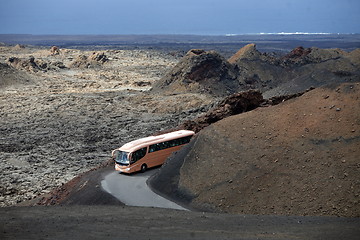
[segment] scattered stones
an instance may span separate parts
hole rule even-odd
[[[16,57],[11,57],[8,59],[8,63],[15,68],[19,69],[23,69],[30,72],[37,72],[41,70],[41,69],[37,64],[35,61],[35,58],[32,56],[28,56],[30,57],[26,60],[21,59]]]
[[[79,55],[71,65],[71,67],[82,68],[88,68],[98,66],[108,61],[108,59],[104,52],[94,52],[89,56],[83,55]]]
[[[177,126],[180,122],[204,112],[212,100],[196,94],[175,95],[171,96],[150,95],[141,91],[148,89],[154,81],[158,80],[164,72],[175,64],[176,58],[160,52],[138,50],[126,51],[92,52],[61,49],[61,54],[49,55],[49,50],[40,50],[29,53],[20,52],[15,56],[13,51],[9,53],[10,63],[0,63],[0,86],[0,183],[0,206],[10,206],[47,192],[69,181],[81,173],[97,166],[101,163],[110,160],[111,150],[133,139],[150,135],[161,130]],[[75,68],[70,65],[77,56],[91,56],[91,61],[99,62],[98,68]],[[30,63],[39,71],[26,70]],[[35,79],[32,83],[24,84],[27,79]],[[109,61],[107,56],[111,56],[113,60]],[[16,69],[8,64],[13,63]]]

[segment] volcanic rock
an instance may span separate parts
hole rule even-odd
[[[266,98],[274,96],[294,93],[304,91],[305,88],[316,87],[329,84],[336,84],[346,82],[356,82],[360,81],[360,69],[359,65],[360,59],[356,50],[350,53],[345,52],[338,49],[325,49],[311,48],[307,53],[297,58],[290,59],[283,67],[284,75],[278,79],[279,80],[271,84],[272,89],[265,90],[263,95]]]
[[[258,89],[264,93],[264,97],[269,98],[275,96],[293,94],[304,91],[309,88],[316,87],[332,83],[355,82],[360,80],[359,61],[359,55],[356,50],[350,53],[337,49],[326,49],[297,47],[288,54],[282,57],[278,57],[264,53],[260,53],[256,48],[256,44],[248,44],[241,49],[228,60],[237,71],[237,78],[241,90],[250,89]]]
[[[88,56],[84,55],[79,55],[71,65],[71,67],[82,68],[88,68],[101,65],[108,61],[108,59],[106,55],[102,52],[93,52],[92,55]]]
[[[282,62],[283,66],[287,66],[288,65],[297,63],[298,64],[306,64],[305,58],[311,51],[311,49],[309,48],[305,48],[301,46],[294,49],[289,53],[282,58]]]
[[[88,57],[84,55],[79,55],[71,65],[71,67],[82,68],[86,68],[91,64],[87,62],[88,58]]]
[[[50,54],[53,55],[59,55],[60,53],[60,49],[56,46],[52,46],[50,49]]]
[[[24,49],[25,47],[25,45],[20,44],[16,44],[14,47],[15,51],[16,50]]]
[[[359,48],[354,50],[353,51],[348,54],[347,54],[346,58],[350,60],[350,62],[357,66],[359,69],[360,67],[360,50]]]
[[[263,97],[259,91],[250,90],[250,91],[236,93],[231,95],[227,97],[219,103],[213,108],[205,114],[193,120],[189,120],[180,125],[179,129],[185,129],[194,131],[198,132],[209,125],[227,117],[244,112],[252,110],[260,106],[263,102]]]
[[[165,91],[173,93],[190,92],[207,93],[217,96],[223,96],[242,91],[252,89],[257,89],[261,91],[265,98],[299,93],[311,88],[333,83],[352,82],[360,81],[359,58],[359,54],[356,50],[350,53],[337,49],[326,49],[297,47],[288,54],[282,57],[277,57],[276,54],[262,53],[257,50],[255,44],[248,44],[242,48],[227,61],[217,53],[213,51],[206,52],[200,49],[194,49],[189,51],[172,70],[165,75],[161,80],[154,84],[153,91]]]
[[[281,79],[285,79],[290,78],[291,73],[283,70],[283,68],[279,65],[278,60],[273,57],[258,51],[255,44],[248,44],[242,48],[228,60],[234,66],[237,71],[237,78],[238,82],[241,86],[241,90],[250,89],[258,89],[264,91],[277,85]]]
[[[211,94],[217,96],[222,96],[237,92],[239,89],[239,85],[236,79],[236,73],[233,67],[220,55],[214,51],[206,51],[197,49],[193,49],[188,52],[173,69],[169,72],[159,81],[153,86],[153,91],[165,91],[178,93],[183,92],[198,92]]]
[[[56,70],[66,68],[64,64],[63,63],[59,61],[53,62],[49,61],[46,59],[35,59],[35,57],[31,56],[30,55],[28,59],[22,59],[15,57],[9,57],[8,62],[11,66],[20,70],[25,70],[29,72],[35,72],[52,70]]]
[[[347,52],[345,52],[340,49],[322,49],[314,47],[310,48],[306,48],[306,49],[300,46],[294,49],[288,54],[283,57],[281,62],[284,67],[291,67],[291,65],[302,65],[314,63],[319,63],[327,61],[334,59],[338,59],[347,55]]]
[[[104,63],[108,61],[108,59],[104,52],[93,52],[93,54],[89,56],[88,60],[89,59],[91,61],[95,61],[100,63]]]
[[[11,57],[8,59],[8,63],[12,66],[18,69],[23,69],[30,72],[37,72],[41,70],[41,69],[37,64],[35,61],[35,57],[31,56],[27,59],[26,60],[15,57]]]

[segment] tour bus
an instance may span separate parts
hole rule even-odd
[[[112,156],[115,161],[115,170],[126,173],[132,173],[138,171],[144,172],[149,168],[157,166],[163,164],[167,158],[171,153],[180,149],[183,145],[187,144],[195,133],[193,131],[185,130],[180,130],[156,136],[151,136],[132,141],[126,144],[119,148],[112,151]]]

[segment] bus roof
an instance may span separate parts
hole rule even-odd
[[[151,136],[139,139],[129,142],[125,144],[121,147],[118,149],[121,151],[129,152],[133,152],[146,146],[158,143],[175,139],[183,137],[190,136],[196,134],[192,131],[186,130],[180,130],[172,132],[156,136]]]

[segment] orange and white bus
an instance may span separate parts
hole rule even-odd
[[[126,173],[132,173],[138,171],[144,172],[148,168],[154,167],[163,164],[167,158],[171,153],[180,149],[183,145],[187,144],[195,133],[193,131],[185,130],[180,130],[156,136],[151,136],[132,141],[126,144],[119,148],[112,151],[112,155],[115,162],[115,170]]]

